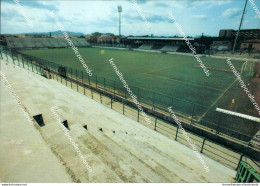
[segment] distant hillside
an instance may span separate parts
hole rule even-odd
[[[49,36],[49,33],[51,32],[32,32],[30,33],[20,33],[24,35],[26,34],[27,35],[45,35]],[[85,36],[85,35],[84,33],[76,32],[75,32],[65,31],[69,34],[67,35],[74,36],[83,36],[81,35]],[[61,36],[64,34],[60,31],[54,31],[50,33],[53,35],[51,36]]]

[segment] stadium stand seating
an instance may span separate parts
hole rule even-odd
[[[176,52],[179,48],[179,46],[167,45],[166,45],[160,50],[163,51]]]
[[[66,40],[62,38],[19,38],[7,37],[6,39],[8,48],[14,49],[25,48],[59,48],[70,47],[70,45],[67,40]],[[85,39],[77,38],[72,38],[71,40],[73,44],[77,47],[89,47],[90,45]]]
[[[153,46],[152,44],[142,44],[138,49],[151,50]]]
[[[154,44],[152,48],[152,49],[157,50],[158,50],[162,49],[164,45],[160,44]]]

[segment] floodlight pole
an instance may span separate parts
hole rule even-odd
[[[234,44],[232,53],[234,54],[235,49],[236,45],[240,30],[242,25],[243,19],[245,12],[248,0],[246,0],[243,12],[240,23],[239,28],[237,32]]]
[[[119,20],[119,38],[121,35],[121,17],[122,7],[120,6],[118,6]]]
[[[119,12],[119,36],[121,36],[121,12]]]

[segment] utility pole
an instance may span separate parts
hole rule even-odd
[[[240,23],[239,28],[237,32],[234,44],[232,53],[234,54],[235,49],[237,41],[239,34],[242,24],[245,12],[248,0],[246,0],[243,12]]]

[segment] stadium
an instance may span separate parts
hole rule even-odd
[[[63,37],[15,37],[6,35],[2,37],[3,46],[1,52],[1,117],[2,129],[6,132],[0,139],[4,142],[1,146],[6,148],[6,153],[0,153],[0,161],[3,165],[0,178],[0,182],[99,182],[103,183],[112,182],[137,183],[142,182],[171,183],[186,182],[226,183],[239,182],[258,183],[260,179],[259,156],[259,115],[255,107],[242,89],[240,83],[227,63],[227,59],[231,60],[233,65],[256,100],[259,100],[260,76],[260,62],[258,58],[240,58],[233,55],[214,55],[195,39],[188,36],[188,40],[199,51],[205,51],[198,54],[206,68],[209,70],[210,76],[206,76],[198,62],[181,37],[155,37],[133,36],[123,37],[119,34],[118,44],[104,42],[105,36],[100,37],[101,44],[84,38],[74,37],[69,38],[93,73],[89,76],[73,50],[71,44]],[[136,99],[151,122],[148,123],[109,62],[112,59],[120,71]],[[64,133],[63,128],[71,138],[93,171],[88,171]],[[207,173],[194,152],[195,148],[210,169]],[[21,112],[18,102],[34,123],[30,125]],[[60,126],[50,110],[51,107],[61,119]],[[171,106],[176,118],[168,111]],[[10,140],[11,134],[18,138]],[[190,139],[185,138],[185,130]],[[195,144],[192,149],[190,141]],[[181,126],[175,120],[180,120]],[[20,154],[17,159],[14,154]],[[21,171],[27,167],[25,172]]]

